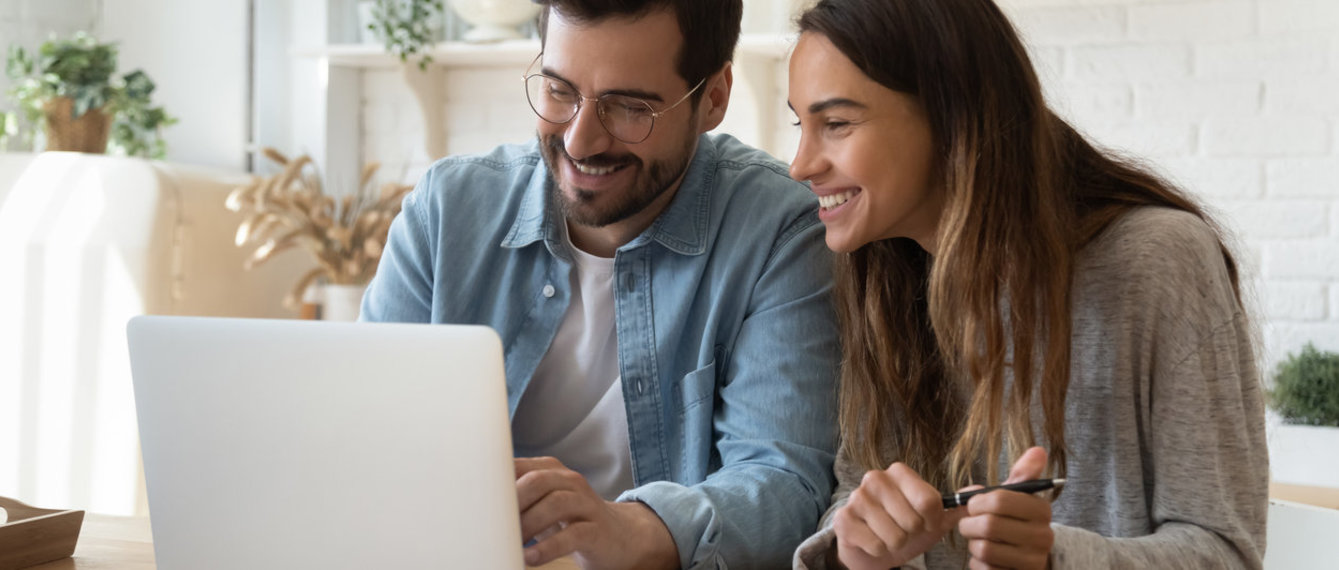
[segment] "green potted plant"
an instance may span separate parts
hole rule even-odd
[[[161,129],[176,122],[161,106],[153,106],[151,97],[156,85],[142,70],[136,70],[115,78],[117,53],[115,44],[100,43],[90,35],[80,32],[69,39],[52,39],[43,43],[34,55],[19,46],[10,46],[5,71],[16,84],[9,92],[19,107],[17,112],[6,113],[0,123],[0,139],[23,134],[30,147],[39,128],[46,136],[46,149],[99,153],[109,150],[118,154],[162,159],[167,148],[161,136]]]
[[[397,55],[402,62],[407,62],[410,57],[417,56],[419,69],[423,71],[431,60],[427,50],[435,41],[434,17],[443,15],[444,5],[442,0],[376,0],[372,10],[372,20],[368,27],[384,45],[386,50]]]
[[[1274,375],[1274,384],[1268,395],[1269,406],[1277,413],[1281,422],[1270,426],[1269,442],[1272,472],[1276,480],[1288,483],[1334,487],[1339,487],[1339,430],[1339,353],[1318,350],[1309,342],[1298,354],[1291,354],[1278,367]]]

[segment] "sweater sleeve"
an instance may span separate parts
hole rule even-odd
[[[831,567],[827,563],[829,551],[835,551],[836,534],[831,525],[834,514],[847,503],[850,494],[858,485],[863,472],[855,466],[845,450],[840,449],[835,460],[834,469],[837,479],[837,486],[833,494],[830,506],[821,518],[818,531],[803,541],[797,549],[793,558],[793,567],[798,570],[825,570]]]
[[[1124,497],[1111,504],[1107,517],[1122,517],[1121,512],[1146,512],[1145,531],[1109,537],[1081,528],[1054,524],[1056,538],[1052,553],[1052,568],[1261,568],[1264,549],[1268,490],[1268,458],[1264,432],[1263,393],[1255,360],[1252,332],[1214,235],[1202,223],[1184,213],[1143,215],[1124,229],[1127,236],[1137,236],[1120,253],[1136,263],[1120,277],[1106,276],[1106,286],[1121,291],[1127,310],[1110,315],[1107,332],[1128,329],[1136,349],[1124,354],[1130,362],[1109,363],[1116,371],[1110,382],[1131,388],[1112,395],[1118,399],[1088,404],[1122,409],[1124,393],[1135,398],[1129,408],[1138,418],[1129,425],[1138,433],[1126,434],[1138,446],[1105,457],[1071,458],[1080,461],[1108,461],[1108,475],[1142,475],[1142,481],[1120,483],[1142,486],[1142,496]],[[1143,465],[1135,473],[1118,471],[1121,463]],[[1084,497],[1073,496],[1077,509],[1084,508]],[[1107,338],[1106,343],[1123,343],[1119,334]],[[1106,481],[1108,491],[1115,489],[1115,481]]]
[[[1241,314],[1213,329],[1197,348],[1178,361],[1156,369],[1151,385],[1151,429],[1147,438],[1151,480],[1147,489],[1153,532],[1143,537],[1107,538],[1082,529],[1055,524],[1056,540],[1052,556],[1053,568],[1170,568],[1174,567],[1259,568],[1264,549],[1267,500],[1268,456],[1258,420],[1263,415],[1261,391],[1248,354],[1239,353],[1248,333]]]

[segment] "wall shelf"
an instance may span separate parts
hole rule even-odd
[[[527,63],[539,52],[539,41],[534,39],[526,39],[484,44],[476,44],[460,42],[445,42],[436,44],[426,52],[433,58],[432,65],[451,67],[493,67]],[[402,65],[398,57],[385,51],[380,44],[335,44],[320,48],[296,49],[294,56],[309,58],[325,58],[331,66],[362,68],[393,68]]]
[[[423,127],[423,155],[430,161],[449,153],[444,100],[453,73],[480,69],[521,68],[530,63],[540,51],[539,39],[531,38],[492,43],[440,42],[426,51],[434,59],[424,72],[403,64],[380,44],[333,44],[319,47],[295,48],[289,52],[296,60],[313,69],[320,79],[316,82],[325,101],[323,108],[313,108],[313,131],[321,133],[314,140],[324,139],[324,158],[330,177],[357,178],[365,140],[358,121],[349,121],[348,117],[360,116],[365,101],[362,91],[364,73],[374,71],[401,70],[406,87],[413,93],[419,108],[419,122]],[[742,34],[734,60],[735,100],[748,102],[734,105],[723,127],[755,145],[776,152],[774,118],[784,114],[784,102],[779,100],[778,67],[783,66],[793,44],[793,35],[767,34]]]
[[[540,45],[538,39],[523,39],[481,44],[458,42],[443,42],[435,45],[426,52],[433,58],[432,65],[454,68],[491,67],[527,64],[539,53]],[[324,58],[331,66],[357,68],[392,68],[401,65],[398,57],[385,51],[381,44],[333,44],[324,47],[295,49],[292,53],[296,57],[312,59]],[[793,42],[792,37],[776,34],[743,34],[737,49],[738,55],[778,59],[785,58]]]

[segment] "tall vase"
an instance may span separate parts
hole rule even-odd
[[[447,142],[444,117],[441,102],[443,86],[445,82],[445,72],[441,66],[431,65],[422,70],[413,62],[401,64],[403,78],[418,102],[424,128],[424,147],[429,158],[433,160],[447,156]]]
[[[322,312],[322,320],[331,321],[358,321],[363,295],[366,289],[365,285],[326,284],[323,292],[324,296]]]
[[[465,34],[463,39],[468,42],[482,43],[522,38],[518,26],[534,19],[542,8],[531,0],[449,0],[450,5],[456,14],[472,26]]]

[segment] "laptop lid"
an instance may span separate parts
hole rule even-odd
[[[130,320],[127,330],[157,566],[162,570],[334,568],[523,568],[501,347],[497,334],[485,327],[145,316]]]

